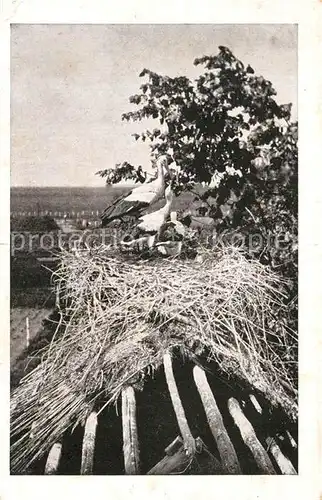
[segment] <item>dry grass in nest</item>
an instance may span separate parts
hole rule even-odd
[[[112,254],[105,246],[93,252],[84,251],[77,254],[63,252],[61,265],[55,276],[65,306],[61,313],[60,332],[43,354],[43,362],[24,378],[12,395],[11,430],[14,442],[11,455],[13,472],[21,472],[48,449],[70,427],[84,421],[98,399],[105,398],[106,405],[116,401],[122,388],[128,384],[138,382],[162,363],[163,354],[177,347],[192,357],[203,350],[218,363],[223,372],[237,376],[262,392],[272,404],[281,406],[289,416],[296,418],[297,393],[294,373],[296,364],[296,339],[286,324],[287,310],[281,279],[257,261],[248,260],[238,249],[224,247],[203,251],[204,262],[198,262],[172,258],[145,260],[131,259]]]

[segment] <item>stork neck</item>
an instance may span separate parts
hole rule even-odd
[[[174,198],[170,197],[166,199],[166,204],[164,205],[163,210],[166,215],[166,217],[168,217],[170,213],[173,201],[173,199]]]
[[[164,168],[162,163],[158,163],[157,168],[157,170],[158,178],[161,179],[162,183],[164,180]]]

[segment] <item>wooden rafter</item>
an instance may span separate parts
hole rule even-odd
[[[183,406],[180,397],[176,383],[173,371],[171,356],[169,353],[166,353],[163,358],[164,367],[166,380],[172,403],[176,416],[178,424],[184,444],[185,449],[187,454],[192,457],[196,454],[196,443],[188,424]]]
[[[224,470],[229,474],[240,474],[242,473],[235,449],[229,437],[215,399],[207,380],[205,372],[199,366],[195,366],[193,370],[193,374],[196,385],[204,407],[210,429],[216,442],[218,450]]]
[[[96,432],[97,422],[97,412],[92,412],[89,416],[86,421],[83,440],[82,451],[81,468],[80,475],[88,475],[92,474],[93,470],[94,455],[95,445]]]
[[[241,436],[243,440],[252,453],[255,461],[258,467],[262,474],[274,474],[276,473],[271,461],[267,453],[257,437],[253,427],[249,421],[244,414],[237,400],[231,397],[228,401],[228,408],[231,415],[235,423],[239,429]]]
[[[136,402],[134,388],[130,386],[122,390],[122,415],[123,437],[123,451],[124,457],[125,473],[129,475],[140,474],[139,445],[136,418]]]
[[[46,463],[45,468],[44,474],[47,475],[56,475],[59,467],[62,451],[62,444],[60,443],[55,443],[50,450]]]

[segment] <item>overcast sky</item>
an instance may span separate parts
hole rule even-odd
[[[197,77],[201,69],[193,66],[193,60],[198,57],[217,53],[219,44],[228,46],[238,58],[254,67],[255,73],[271,80],[277,92],[277,101],[282,102],[293,102],[293,117],[297,119],[297,28],[293,25],[13,25],[11,37],[11,185],[16,186],[87,186],[104,185],[104,180],[94,175],[97,170],[110,167],[125,160],[148,167],[150,162],[148,145],[136,143],[131,133],[143,131],[143,124],[131,124],[121,121],[121,114],[134,109],[128,100],[129,96],[137,92],[142,80],[138,75],[144,67],[170,76],[185,75],[191,78]]]

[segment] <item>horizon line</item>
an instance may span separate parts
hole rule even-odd
[[[10,189],[15,188],[45,188],[43,189],[50,188],[99,188],[103,188],[108,187],[117,188],[128,187],[127,185],[121,186],[123,185],[110,185],[106,184],[101,186],[76,185],[78,186],[72,185],[46,185],[48,186],[36,185],[31,186],[29,185],[10,185]]]

